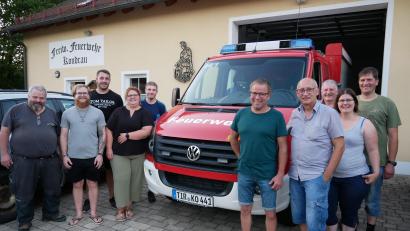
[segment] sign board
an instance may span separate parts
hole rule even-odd
[[[49,65],[50,69],[68,68],[90,66],[95,66],[104,65],[104,38],[103,34],[98,36],[94,36],[61,41],[51,42],[49,44]]]

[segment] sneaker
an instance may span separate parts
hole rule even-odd
[[[154,203],[156,200],[155,194],[153,192],[149,191],[148,192],[147,194],[148,200],[150,203]]]
[[[42,220],[43,221],[47,221],[62,222],[66,221],[66,217],[65,215],[49,216],[43,215]]]
[[[116,208],[118,208],[116,206],[116,202],[114,197],[113,197],[109,199],[109,204],[110,202],[111,207]]]
[[[25,224],[20,224],[18,227],[18,231],[29,231],[32,225],[31,223],[27,223]]]
[[[88,212],[90,209],[90,203],[89,199],[86,199],[83,204],[83,210],[82,208],[83,212]]]

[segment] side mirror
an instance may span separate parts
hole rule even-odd
[[[173,107],[179,103],[180,99],[180,90],[177,86],[177,88],[174,88],[172,92],[172,99],[171,103],[172,107]]]

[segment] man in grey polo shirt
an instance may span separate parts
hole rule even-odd
[[[29,90],[27,103],[18,104],[12,107],[5,115],[2,123],[0,139],[1,160],[1,164],[10,170],[10,175],[13,191],[16,197],[17,218],[19,230],[29,230],[34,214],[34,196],[37,186],[41,184],[43,191],[43,221],[53,221],[62,222],[66,220],[65,216],[59,214],[61,172],[61,163],[58,157],[58,142],[59,122],[55,112],[45,106],[47,93],[46,89],[42,86],[36,85]]]
[[[326,230],[326,225],[328,202],[327,197],[330,184],[330,180],[343,154],[344,148],[343,128],[338,113],[332,108],[318,102],[317,99],[319,92],[318,86],[315,80],[306,78],[299,81],[296,92],[301,104],[300,106],[293,111],[291,118],[288,124],[292,138],[291,148],[292,152],[291,158],[292,158],[289,174],[290,180],[291,204],[293,222],[300,225],[300,230],[318,231],[322,231]]]

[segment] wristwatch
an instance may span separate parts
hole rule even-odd
[[[126,138],[129,139],[129,133],[126,133]]]
[[[396,161],[392,161],[388,160],[387,163],[389,163],[393,165],[394,166],[398,165],[397,164],[397,162]]]

